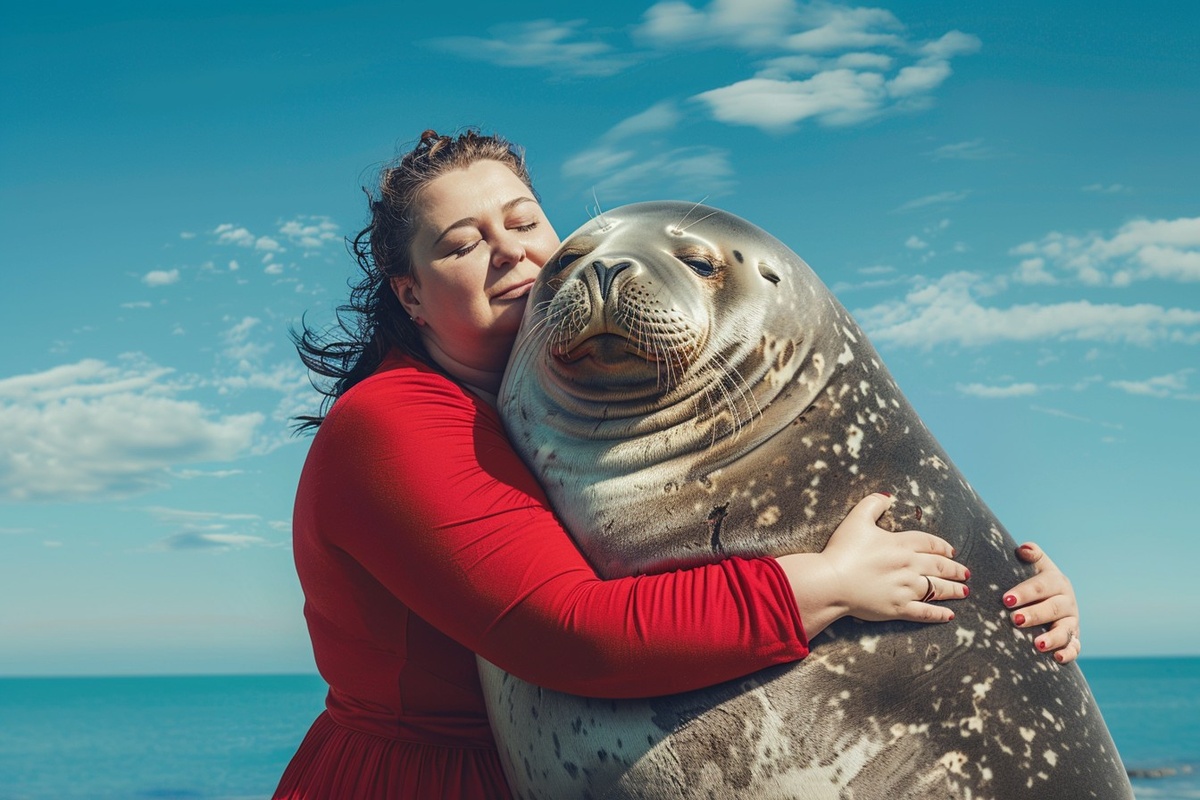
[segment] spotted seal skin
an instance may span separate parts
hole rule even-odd
[[[841,621],[818,637],[808,658],[704,690],[644,700],[588,699],[541,689],[481,661],[484,691],[510,785],[518,798],[889,798],[997,798],[1133,798],[1121,761],[1080,671],[1034,651],[1031,635],[1008,622],[999,593],[1032,573],[1014,557],[1015,543],[918,418],[857,324],[804,262],[774,238],[739,218],[712,208],[678,203],[643,203],[610,211],[579,229],[541,271],[499,400],[513,443],[541,480],[567,527],[600,573],[609,577],[665,570],[727,557],[818,550],[855,502],[872,491],[890,490],[898,502],[880,523],[893,529],[925,529],[951,541],[972,572],[972,596],[955,604],[956,621],[943,625]]]

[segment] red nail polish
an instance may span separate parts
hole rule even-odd
[[[1047,645],[1044,641],[1037,641],[1036,645],[1039,650],[1045,650]]]
[[[964,580],[969,580],[971,575],[970,570],[966,568],[965,572],[965,576]]]
[[[1019,626],[1025,624],[1025,617],[1022,613],[1018,613],[1014,615],[1014,623]]]
[[[963,596],[964,598],[970,595],[970,591],[969,587],[965,586],[963,586]]]
[[[891,493],[886,491],[879,491],[878,493],[886,497],[892,497]]]
[[[1004,604],[1008,607],[1012,607],[1016,605],[1017,599],[1014,595],[1008,594],[1003,599]]]
[[[1059,663],[1063,663],[1065,657],[1060,653],[1055,653],[1054,657]]]
[[[949,621],[953,621],[955,619],[955,615],[952,613],[951,612],[949,619]]]
[[[1024,544],[1019,547],[1020,550],[1028,551],[1032,552],[1033,551],[1033,547],[1032,546],[1028,544]]]

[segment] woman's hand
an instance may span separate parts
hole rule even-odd
[[[788,555],[777,558],[791,582],[805,629],[810,638],[844,615],[869,621],[904,620],[919,622],[947,622],[955,618],[951,609],[932,602],[966,597],[970,593],[964,583],[970,571],[953,560],[954,548],[940,537],[917,531],[892,532],[879,527],[876,520],[895,502],[889,495],[873,494],[860,501],[843,520],[821,553]]]
[[[1011,616],[1014,625],[1021,628],[1049,625],[1049,629],[1035,638],[1035,645],[1040,651],[1053,654],[1056,661],[1064,665],[1075,660],[1080,653],[1078,606],[1071,582],[1036,544],[1026,543],[1017,548],[1017,555],[1023,560],[1034,564],[1037,574],[1009,590],[1003,597],[1004,606],[1014,610]]]

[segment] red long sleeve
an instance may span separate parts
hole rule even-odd
[[[396,358],[336,402],[313,443],[299,487],[294,520],[297,564],[306,595],[306,609],[319,666],[334,690],[384,705],[412,706],[417,699],[405,681],[418,674],[469,688],[458,653],[452,665],[443,635],[527,681],[566,692],[595,696],[647,696],[691,690],[806,656],[807,642],[787,580],[774,559],[732,560],[693,570],[605,581],[598,578],[556,520],[541,489],[510,446],[494,411],[442,376],[414,362]]]

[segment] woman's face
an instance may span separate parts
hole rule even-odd
[[[529,189],[504,163],[487,160],[445,174],[428,183],[420,195],[416,232],[411,248],[413,276],[393,281],[393,287],[409,315],[423,320],[422,335],[431,343],[454,358],[478,369],[503,369],[520,324],[529,291],[541,267],[559,245],[558,237]]]

